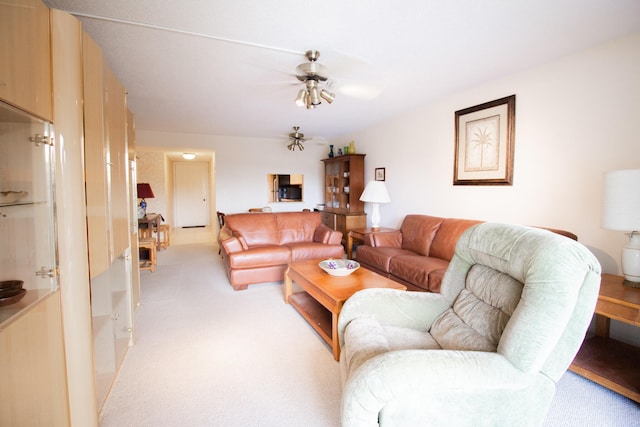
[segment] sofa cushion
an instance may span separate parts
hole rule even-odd
[[[438,258],[422,256],[413,254],[414,255],[402,255],[394,256],[390,261],[389,266],[389,270],[393,276],[401,279],[425,290],[432,291],[429,281],[429,274],[434,271],[446,269],[449,262]]]
[[[291,252],[288,247],[279,245],[263,245],[259,246],[255,246],[243,251],[228,254],[229,263],[229,267],[233,269],[256,268],[278,265],[287,264],[291,261]]]
[[[407,215],[404,220],[401,227],[402,237],[402,245],[403,249],[409,250],[423,256],[428,256],[430,251],[430,246],[435,235],[444,219],[425,215]]]
[[[226,215],[225,220],[225,226],[233,230],[235,236],[244,239],[248,247],[263,245],[277,245],[279,241],[276,216],[272,213],[245,213],[243,214]]]
[[[283,245],[291,251],[291,262],[294,262],[313,259],[324,259],[335,258],[340,259],[344,254],[344,249],[342,245],[331,245],[314,242],[294,242]]]
[[[456,244],[459,238],[466,229],[481,222],[482,221],[464,219],[446,218],[441,224],[432,242],[429,252],[429,256],[440,258],[444,260],[450,261],[454,254]]]
[[[405,249],[390,247],[373,247],[365,245],[361,245],[357,247],[356,254],[356,260],[362,264],[369,265],[385,273],[389,273],[391,259],[397,256],[404,255],[410,256],[415,254],[414,253]]]
[[[521,297],[523,284],[511,276],[480,264],[476,264],[470,270],[466,280],[467,287],[462,289],[451,307],[435,320],[430,330],[432,336],[442,348],[452,350],[481,351],[495,352],[503,332]]]
[[[287,244],[293,242],[313,242],[316,228],[322,223],[322,218],[320,212],[283,212],[275,214],[276,218],[280,244]]]

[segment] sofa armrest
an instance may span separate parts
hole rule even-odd
[[[373,232],[365,236],[364,244],[374,247],[387,247],[402,248],[402,234],[400,230],[385,232]]]
[[[239,239],[235,237],[230,237],[223,240],[220,243],[224,249],[224,250],[227,254],[244,251],[244,249]]]
[[[320,224],[316,229],[314,233],[314,237],[313,241],[319,243],[328,244],[332,245],[341,244],[342,236],[342,232],[333,230],[324,224]]]

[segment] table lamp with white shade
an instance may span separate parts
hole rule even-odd
[[[630,232],[628,244],[623,248],[621,262],[622,272],[626,279],[625,284],[635,287],[640,287],[640,169],[629,169],[606,172],[604,176],[604,187],[603,208],[602,227],[606,229]]]
[[[371,214],[372,230],[380,230],[380,219],[379,204],[384,203],[390,203],[391,201],[385,185],[383,181],[369,181],[366,186],[365,189],[360,197],[360,201],[372,203],[372,212]]]

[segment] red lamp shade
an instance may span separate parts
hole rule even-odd
[[[155,197],[152,189],[149,183],[138,183],[137,186],[137,197],[142,199],[149,198],[153,198]]]

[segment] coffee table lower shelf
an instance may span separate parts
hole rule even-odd
[[[289,296],[289,302],[330,346],[333,347],[332,340],[332,313],[312,297],[306,292],[302,291],[294,293]]]

